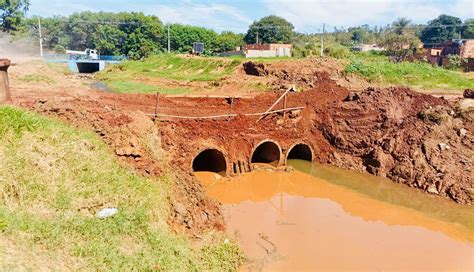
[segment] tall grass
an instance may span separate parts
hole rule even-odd
[[[186,238],[172,233],[166,223],[168,217],[170,192],[172,183],[168,177],[162,177],[159,181],[145,178],[127,170],[117,163],[107,147],[97,136],[13,107],[0,106],[0,270],[93,270],[108,271],[151,270],[170,271],[235,270],[241,261],[240,251],[234,243],[225,243],[222,234],[211,233],[206,235],[205,246],[193,246]],[[115,216],[104,219],[97,218],[96,212],[105,207],[117,207],[119,211]]]
[[[366,53],[358,53],[353,56],[350,63],[345,68],[345,72],[350,73],[359,74],[371,82],[412,87],[417,89],[432,90],[463,90],[467,88],[474,88],[474,80],[468,78],[461,72],[447,70],[439,67],[435,67],[427,63],[419,62],[405,62],[397,63],[391,62],[385,55]]]

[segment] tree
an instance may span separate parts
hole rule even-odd
[[[462,38],[469,39],[474,39],[474,18],[470,18],[472,19],[467,19],[465,22],[466,27],[465,28],[462,35]]]
[[[187,25],[175,24],[170,25],[171,49],[172,51],[182,53],[190,53],[194,42],[199,42],[204,43],[204,54],[211,55],[217,52],[216,42],[218,37],[218,35],[215,31],[201,27]],[[167,36],[163,35],[161,42],[163,48],[167,48]]]
[[[163,33],[163,26],[160,20],[155,16],[149,16],[139,12],[122,12],[118,13],[102,12],[82,12],[73,14],[68,17],[57,17],[41,18],[42,26],[43,45],[47,48],[57,51],[64,51],[64,49],[83,50],[87,48],[98,49],[102,55],[126,55],[133,59],[139,59],[161,51],[160,40]],[[33,17],[25,20],[25,32],[38,40],[37,17]]]
[[[357,27],[355,28],[350,29],[351,34],[352,32],[351,37],[352,41],[358,43],[363,43],[367,34],[367,30],[361,27]]]
[[[420,41],[416,36],[408,34],[400,35],[393,32],[385,35],[384,39],[379,43],[385,48],[388,55],[392,57],[398,62],[403,61],[414,54],[417,50],[420,43]]]
[[[248,43],[257,43],[257,37],[258,39],[258,43],[290,43],[293,35],[294,26],[289,22],[283,18],[275,15],[271,15],[262,18],[258,21],[253,22],[249,27],[244,39]]]
[[[393,30],[396,34],[401,35],[405,33],[408,26],[410,26],[411,22],[412,21],[405,17],[401,17],[392,23]]]
[[[244,42],[243,37],[244,39],[244,34],[236,34],[232,32],[228,31],[224,31],[217,37],[216,50],[220,52],[230,51],[235,50],[236,47],[238,47],[242,46]]]
[[[25,14],[28,10],[30,5],[30,0],[0,0],[0,21],[2,28],[3,32],[8,32],[18,30],[18,29]]]
[[[423,43],[429,47],[437,44],[445,42],[451,39],[457,38],[463,31],[465,27],[460,19],[456,17],[443,14],[428,23],[427,27],[422,30],[420,34],[420,38]]]

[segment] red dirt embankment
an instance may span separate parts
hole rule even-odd
[[[360,93],[352,93],[329,78],[326,72],[315,73],[310,80],[313,87],[309,91],[288,94],[287,107],[305,106],[303,111],[285,115],[273,114],[257,123],[258,117],[240,115],[234,118],[210,120],[184,120],[170,119],[153,122],[151,117],[143,113],[154,113],[156,104],[156,95],[120,95],[93,91],[71,97],[39,99],[42,94],[13,97],[15,103],[61,119],[79,126],[93,129],[108,143],[122,162],[147,175],[160,176],[167,169],[173,169],[176,185],[177,200],[173,205],[172,221],[177,226],[183,226],[192,232],[208,228],[223,228],[223,221],[217,203],[209,199],[192,173],[191,162],[201,149],[208,147],[219,147],[231,161],[248,164],[251,153],[256,144],[265,139],[271,139],[279,143],[284,152],[295,142],[304,142],[312,146],[318,162],[329,163],[342,167],[367,171],[422,190],[450,198],[457,202],[473,204],[472,160],[473,156],[473,122],[448,101],[415,92],[406,88],[368,89]],[[265,111],[283,93],[279,92],[268,92],[251,99],[243,98],[235,99],[231,108],[229,98],[183,98],[161,97],[159,101],[159,113],[189,116],[203,116],[232,113],[252,113]]]

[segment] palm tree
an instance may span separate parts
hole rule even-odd
[[[401,17],[392,23],[392,27],[394,30],[394,32],[400,35],[404,33],[407,27],[411,24],[411,20],[410,20],[406,17]]]

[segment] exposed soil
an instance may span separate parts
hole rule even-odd
[[[124,164],[146,175],[161,176],[165,171],[172,170],[175,177],[177,201],[173,205],[171,223],[178,228],[183,227],[192,233],[209,228],[223,229],[223,220],[217,203],[209,199],[191,171],[192,160],[204,149],[214,147],[222,151],[230,164],[238,165],[242,172],[251,170],[249,159],[255,146],[264,139],[272,139],[280,145],[284,154],[291,145],[300,142],[308,143],[314,149],[315,161],[368,172],[435,194],[448,197],[459,203],[473,204],[473,193],[472,167],[474,132],[472,112],[460,112],[454,102],[420,93],[405,88],[369,89],[356,94],[332,79],[333,75],[325,71],[312,70],[312,66],[295,68],[289,72],[283,61],[265,66],[272,84],[299,82],[307,87],[308,91],[288,94],[287,107],[306,107],[286,114],[272,114],[259,121],[257,116],[245,116],[240,114],[263,112],[281,95],[281,91],[266,92],[253,98],[235,98],[232,104],[229,98],[160,97],[158,101],[158,113],[186,116],[204,116],[237,113],[238,117],[215,119],[161,119],[154,124],[152,116],[147,115],[155,112],[158,98],[154,95],[133,95],[106,93],[82,88],[69,82],[62,87],[40,88],[23,85],[13,75],[12,86],[12,96],[14,104],[57,118],[78,126],[92,129],[100,135]],[[283,108],[283,101],[276,108]]]
[[[252,75],[260,77],[268,77],[272,86],[276,89],[286,89],[290,85],[295,85],[298,89],[306,90],[314,88],[318,86],[318,79],[321,74],[329,74],[331,79],[335,81],[339,85],[351,90],[355,90],[359,91],[369,87],[369,83],[364,79],[356,75],[348,74],[344,73],[344,66],[341,62],[331,58],[315,57],[297,61],[288,60],[263,63],[250,61],[243,64],[243,69],[248,75]]]

